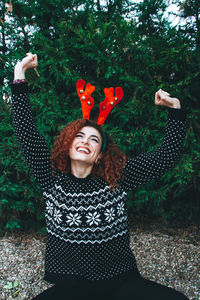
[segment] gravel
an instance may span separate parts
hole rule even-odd
[[[186,228],[166,228],[157,224],[146,226],[131,225],[131,247],[136,257],[139,269],[143,277],[177,289],[185,294],[190,300],[200,300],[200,226],[193,226]],[[0,272],[0,299],[7,300],[11,299],[28,300],[40,293],[44,290],[52,285],[43,280],[44,268],[45,236],[34,234],[14,233],[6,234],[0,237],[0,266],[2,266]]]

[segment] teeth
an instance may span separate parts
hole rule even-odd
[[[76,150],[79,151],[81,151],[86,153],[89,154],[89,150],[85,148],[80,147]]]

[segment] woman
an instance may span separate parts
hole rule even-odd
[[[135,258],[130,248],[130,237],[128,225],[126,202],[126,193],[140,185],[160,177],[165,172],[175,166],[179,158],[185,131],[185,118],[180,106],[180,101],[161,90],[156,93],[155,104],[169,107],[169,115],[163,142],[160,148],[153,152],[143,154],[133,159],[127,158],[113,143],[111,138],[103,132],[102,128],[94,122],[84,119],[77,120],[68,125],[61,133],[54,145],[51,155],[44,139],[36,129],[33,116],[31,112],[25,75],[26,70],[37,66],[37,56],[29,53],[23,60],[16,65],[14,81],[12,85],[13,101],[13,119],[16,135],[25,157],[42,190],[46,206],[45,216],[47,227],[47,240],[45,262],[45,280],[56,284],[33,299],[107,299],[111,300],[142,299],[162,300],[167,299],[187,299],[184,295],[175,290],[145,279],[138,272]]]

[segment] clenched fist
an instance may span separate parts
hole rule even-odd
[[[155,103],[156,105],[165,106],[172,108],[175,108],[180,109],[181,107],[179,99],[170,97],[170,94],[166,92],[161,89],[159,91],[155,93]]]
[[[28,53],[27,52],[26,57],[23,58],[22,61],[18,62],[15,67],[14,74],[14,79],[24,79],[25,77],[25,71],[28,69],[34,68],[36,71],[36,68],[38,65],[37,55],[36,54]]]

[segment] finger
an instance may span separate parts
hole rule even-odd
[[[33,67],[37,67],[38,65],[37,55],[35,54],[33,54],[32,61],[32,65]]]
[[[167,92],[161,89],[161,90],[165,95],[169,96],[171,95]]]
[[[33,54],[32,59],[33,61],[34,59],[37,64],[37,55],[35,54]]]
[[[154,94],[157,96],[161,97],[162,95],[162,90],[160,89]]]
[[[157,102],[158,96],[158,92],[156,92],[155,95],[155,104]]]
[[[161,101],[166,100],[170,98],[170,94],[166,92],[161,89],[156,93],[155,99],[157,100],[155,101]]]
[[[159,99],[160,101],[162,97],[162,93],[160,89],[159,92],[158,90],[155,94],[155,102],[159,101]]]

